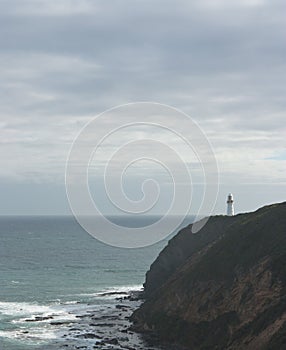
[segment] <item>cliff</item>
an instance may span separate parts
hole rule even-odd
[[[138,331],[156,335],[162,343],[172,343],[194,349],[282,349],[286,341],[286,202],[262,208],[255,212],[229,217],[219,216],[211,217],[206,226],[198,234],[192,234],[190,225],[172,239],[153,264],[146,277],[145,290],[145,301],[132,317],[134,328]]]

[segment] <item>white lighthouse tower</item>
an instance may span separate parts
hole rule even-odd
[[[227,216],[234,216],[234,207],[233,202],[234,204],[233,195],[230,193],[227,198]]]

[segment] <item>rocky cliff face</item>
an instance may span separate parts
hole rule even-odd
[[[164,284],[173,273],[191,257],[198,253],[200,254],[211,245],[222,237],[227,230],[229,226],[233,225],[238,220],[239,216],[234,217],[220,216],[210,217],[207,225],[197,234],[192,234],[192,225],[190,225],[179,232],[174,238],[170,240],[168,245],[164,248],[150,268],[146,275],[146,280],[144,284],[144,296],[146,299],[150,298],[155,291]]]
[[[234,217],[212,217],[205,227],[199,233],[192,235],[189,227],[183,230],[169,242],[168,246],[164,249],[147,274],[145,286],[145,303],[133,314],[134,327],[139,331],[156,334],[162,342],[167,342],[185,346],[190,349],[282,349],[286,341],[286,203],[265,207],[253,213],[238,215]]]

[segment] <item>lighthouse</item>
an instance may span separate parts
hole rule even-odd
[[[230,193],[227,198],[227,216],[234,216],[234,208],[233,201],[234,203],[233,197],[234,196]]]

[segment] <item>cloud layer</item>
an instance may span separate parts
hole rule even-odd
[[[212,143],[219,164],[222,184],[238,183],[285,184],[286,54],[286,2],[281,0],[267,1],[263,0],[231,1],[222,0],[136,1],[130,0],[122,1],[63,0],[59,2],[44,0],[1,0],[0,5],[0,69],[1,73],[0,90],[1,169],[0,176],[4,181],[29,182],[63,182],[64,166],[71,142],[85,123],[98,113],[116,105],[136,101],[154,101],[175,106],[191,116],[202,128]]]

